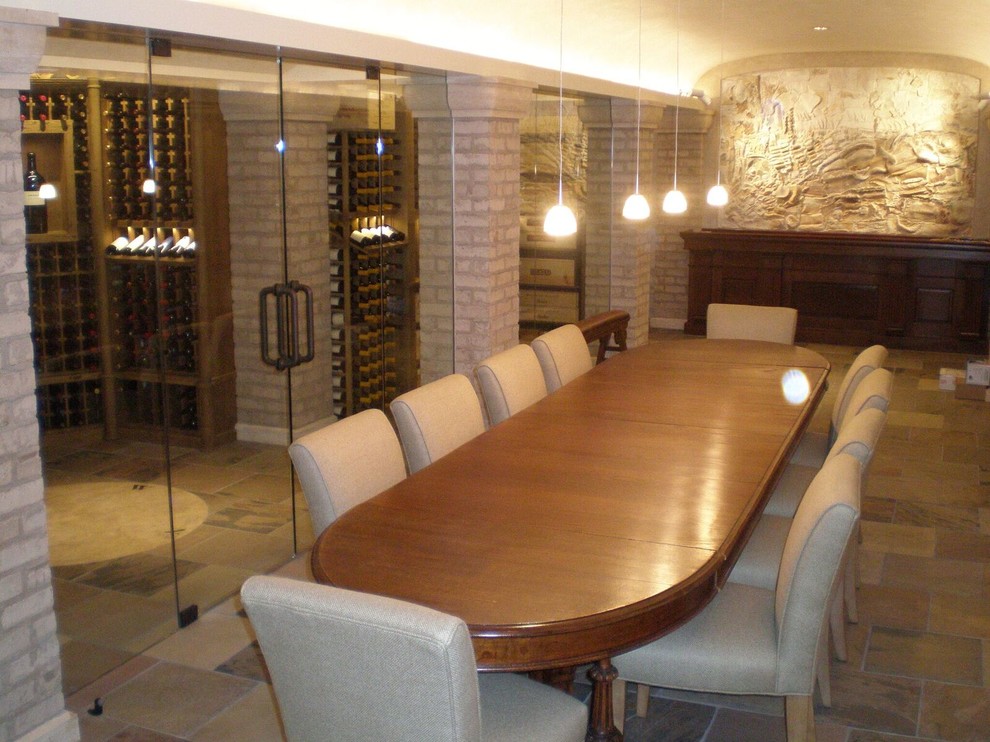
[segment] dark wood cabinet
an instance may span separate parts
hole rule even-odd
[[[681,233],[689,254],[689,304],[685,332],[704,335],[706,307],[712,302],[789,306],[799,310],[797,341],[861,345],[880,343],[891,347],[987,354],[988,313],[990,309],[990,242],[973,240],[934,240],[899,236],[828,233],[721,230],[702,230]]]

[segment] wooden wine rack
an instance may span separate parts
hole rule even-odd
[[[404,390],[418,386],[418,360],[416,356],[416,294],[418,263],[414,235],[413,173],[403,165],[414,160],[401,118],[396,131],[382,132],[380,144],[377,130],[331,130],[328,135],[328,193],[331,263],[331,321],[334,416],[341,417],[369,408],[382,408]],[[386,225],[402,233],[404,239],[361,245],[350,238],[354,230],[382,228]]]
[[[59,189],[59,198],[49,203],[49,234],[28,236],[32,315],[39,384],[39,414],[44,430],[102,423],[109,439],[132,433],[143,436],[156,433],[166,417],[177,432],[177,443],[209,447],[232,438],[236,419],[230,291],[229,240],[227,212],[225,131],[215,92],[157,86],[150,101],[145,86],[94,81],[49,83],[39,81],[21,95],[23,150],[38,154],[38,170]],[[197,248],[180,253],[136,252],[109,246],[119,239],[144,244],[154,236],[157,246],[166,240],[193,242]],[[154,154],[156,193],[145,195],[140,186],[150,176],[148,141]]]

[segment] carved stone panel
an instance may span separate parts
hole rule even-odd
[[[979,80],[968,75],[935,71],[886,68],[817,68],[744,75],[723,80],[722,168],[733,196],[724,213],[723,226],[754,229],[834,231],[917,235],[930,237],[967,236],[971,226],[975,181]]]

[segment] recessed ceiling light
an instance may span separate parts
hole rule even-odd
[[[817,32],[823,32],[828,30],[828,27],[823,25],[818,25],[813,27],[813,30]]]

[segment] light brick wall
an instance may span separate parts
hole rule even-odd
[[[659,219],[657,227],[657,246],[652,268],[650,307],[650,325],[656,327],[682,329],[687,317],[688,271],[688,255],[684,248],[680,232],[700,229],[712,210],[705,201],[707,189],[714,181],[714,171],[708,173],[705,168],[705,141],[711,120],[710,115],[684,110],[680,114],[678,143],[677,172],[678,186],[687,198],[688,210],[682,215],[668,215],[659,210],[663,197],[673,184],[674,144],[674,108],[668,108],[656,140],[656,168]]]
[[[654,105],[643,105],[639,126],[642,133],[639,146],[640,164],[640,192],[651,201],[651,217],[643,222],[630,222],[622,217],[623,204],[635,187],[637,142],[637,110],[635,101],[615,99],[584,104],[580,110],[589,138],[585,316],[610,309],[624,309],[630,313],[627,341],[631,347],[647,343],[649,326],[651,245],[655,243],[658,205],[654,180],[653,158],[654,134],[663,110]]]
[[[0,380],[0,594],[0,740],[34,739],[45,740],[79,740],[77,719],[65,710],[61,684],[61,670],[53,600],[35,398],[35,377],[28,305],[18,89],[26,88],[44,47],[46,26],[56,24],[55,15],[0,8]]]
[[[228,175],[230,198],[231,270],[238,421],[238,439],[278,443],[287,443],[287,375],[260,361],[259,290],[283,281],[281,206],[278,159],[273,146],[278,138],[275,96],[251,94],[224,94],[220,97],[228,134]],[[286,104],[285,136],[287,144],[285,164],[287,183],[286,211],[290,277],[313,288],[315,318],[330,316],[326,146],[328,124],[334,112],[322,109],[308,111],[313,101],[291,98]],[[327,422],[331,414],[329,322],[315,322],[316,359],[291,372],[295,431]],[[270,321],[274,323],[274,302],[269,303]],[[274,344],[274,332],[268,342]]]
[[[427,79],[405,88],[406,102],[419,123],[421,378],[424,383],[454,371],[468,374],[481,359],[518,343],[519,289],[520,122],[528,109],[532,91],[514,84],[470,76],[450,75],[445,80]],[[453,347],[441,335],[450,328],[447,317],[453,318]],[[452,305],[444,303],[452,291]]]

